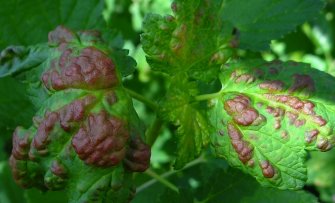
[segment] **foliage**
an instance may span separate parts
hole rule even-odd
[[[154,0],[127,1],[114,0],[64,1],[2,1],[0,12],[3,31],[0,35],[0,131],[0,202],[108,202],[303,202],[334,201],[334,161],[335,128],[334,124],[335,99],[334,95],[335,73],[333,41],[335,5],[333,1],[311,0],[251,0],[243,3],[238,0]]]

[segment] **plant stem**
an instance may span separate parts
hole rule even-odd
[[[334,60],[332,55],[331,50],[327,49],[324,48],[322,44],[320,44],[318,39],[316,35],[313,32],[312,28],[309,24],[305,23],[303,26],[303,29],[302,29],[305,35],[309,38],[316,48],[320,48],[325,59],[326,64],[325,71],[329,73],[333,73],[335,66],[334,68],[333,60]]]
[[[150,108],[155,111],[157,111],[159,107],[157,104],[148,99],[134,91],[127,88],[124,88],[130,96],[139,101],[140,101],[145,104]]]
[[[146,139],[146,143],[150,145],[151,146],[153,145],[157,138],[160,133],[161,128],[164,122],[160,119],[161,118],[156,117],[153,123],[150,128],[148,128],[145,134]]]
[[[206,162],[206,161],[203,156],[200,156],[200,157],[190,162],[181,170],[172,170],[162,174],[162,175],[159,176],[163,179],[175,174],[176,173],[183,170],[190,168],[198,164]],[[157,182],[159,181],[157,179],[153,179],[147,182],[146,182],[137,188],[137,192],[140,192],[151,186]]]
[[[148,169],[145,173],[150,176],[154,178],[157,181],[161,183],[172,190],[178,193],[179,193],[179,189],[173,184],[153,171],[150,169]]]
[[[195,97],[195,100],[198,101],[208,100],[219,97],[219,96],[223,94],[222,93],[220,90],[219,92],[207,94],[199,95]]]

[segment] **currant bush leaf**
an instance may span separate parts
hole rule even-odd
[[[307,178],[307,171],[305,163],[306,150],[315,150],[326,151],[331,149],[335,143],[334,124],[335,114],[334,97],[329,88],[335,85],[335,79],[331,76],[301,63],[273,61],[274,62],[251,61],[247,62],[226,64],[220,78],[223,85],[221,96],[210,103],[212,109],[209,114],[212,120],[212,124],[217,132],[211,136],[212,142],[218,156],[226,158],[232,166],[237,167],[254,176],[262,185],[276,187],[283,189],[297,189],[302,188]]]
[[[1,178],[0,185],[0,201],[3,203],[22,202],[23,198],[23,190],[15,184],[15,183],[12,178],[10,168],[7,161],[1,161],[0,164],[0,180]]]
[[[114,55],[115,51],[103,46],[98,32],[92,30],[75,33],[65,27],[59,26],[53,31],[49,33],[48,52],[47,60],[35,67],[26,69],[19,74],[18,78],[31,85],[29,92],[31,97],[36,97],[35,106],[39,107],[33,118],[33,123],[29,128],[17,127],[13,135],[13,148],[9,161],[15,181],[24,188],[36,187],[42,190],[60,190],[65,189],[68,193],[69,202],[100,202],[110,198],[115,202],[127,202],[133,197],[134,191],[131,180],[133,172],[142,172],[149,167],[150,155],[150,149],[143,141],[144,128],[135,111],[130,97],[125,91],[121,83],[122,79],[121,69],[126,57],[125,52],[117,52],[117,56],[121,56],[121,62],[117,62]]]
[[[189,190],[183,188],[179,188],[180,193],[177,193],[171,190],[172,189],[166,189],[166,187],[164,191],[155,201],[155,202],[160,203],[177,202],[194,202],[193,197],[193,196]]]
[[[46,201],[50,203],[56,203],[63,202],[67,202],[67,195],[65,191],[53,191],[43,192],[36,189],[30,189],[24,191],[24,195],[27,203],[33,203],[37,202]]]
[[[191,97],[196,91],[192,83],[175,83],[170,86],[171,91],[166,95],[166,99],[163,104],[162,112],[166,119],[174,123],[178,127],[176,135],[177,145],[177,156],[175,164],[175,168],[178,169],[182,168],[185,164],[193,160],[199,156],[203,148],[203,147],[207,145],[209,141],[210,127],[208,120],[204,112],[200,109],[198,105],[194,104],[190,104]],[[190,91],[190,93],[184,91],[185,89]],[[182,81],[181,79],[178,81]]]
[[[189,0],[185,1],[177,0],[172,3],[171,7],[174,14],[163,17],[159,15],[153,14],[147,15],[143,26],[144,32],[142,35],[142,40],[143,48],[147,55],[147,60],[152,69],[156,71],[165,73],[169,75],[170,85],[168,88],[166,98],[162,103],[163,114],[167,115],[167,120],[178,126],[177,135],[177,159],[175,165],[176,168],[180,168],[188,162],[196,158],[200,153],[203,147],[208,143],[209,125],[205,115],[197,104],[190,104],[193,98],[198,91],[198,87],[190,80],[197,79],[208,82],[216,78],[220,67],[223,62],[228,59],[228,51],[226,44],[233,40],[232,32],[233,28],[229,23],[225,23],[221,21],[220,15],[222,15],[223,1],[218,0],[212,1],[193,1]]]
[[[50,92],[46,92],[41,80],[41,76],[45,71],[45,67],[49,67],[51,63],[55,63],[55,58],[59,58],[62,54],[64,50],[60,49],[51,49],[51,47],[60,45],[53,40],[57,40],[57,34],[49,34],[49,44],[41,44],[27,47],[21,46],[9,46],[1,52],[0,59],[0,78],[7,76],[11,76],[17,79],[26,85],[27,95],[37,109],[42,106],[44,101],[49,97]],[[55,29],[59,32],[64,32],[67,36],[60,40],[68,40],[74,46],[85,47],[89,47],[93,45],[104,50],[107,55],[112,59],[119,71],[122,77],[132,74],[135,69],[136,63],[130,56],[128,56],[129,51],[121,49],[118,47],[108,47],[104,45],[104,40],[102,34],[96,31],[78,31],[76,33],[66,29],[62,26],[59,26]],[[59,44],[64,44],[64,41]]]
[[[30,69],[38,66],[46,60],[49,54],[48,52],[49,50],[47,46],[43,44],[44,45],[38,45],[29,47],[19,46],[10,46],[3,50],[0,55],[0,77],[4,77],[6,76],[19,74],[20,72],[29,70]]]
[[[3,145],[7,145],[7,141],[11,138],[11,135],[17,125],[28,126],[32,124],[31,118],[34,114],[34,106],[26,95],[25,86],[16,80],[10,77],[0,78],[0,93],[2,96],[0,99],[0,128],[1,132],[0,139],[0,147]],[[0,155],[0,159],[3,157]],[[15,117],[12,116],[15,115]]]
[[[307,162],[308,174],[308,184],[309,184],[316,187],[316,188],[320,193],[320,199],[324,201],[325,202],[332,202],[335,192],[335,171],[334,167],[335,151],[333,148],[331,151],[327,153],[323,153],[311,152],[310,154],[310,158]]]
[[[299,25],[314,18],[323,7],[325,3],[321,0],[284,0],[280,1],[268,0],[250,0],[242,3],[238,0],[227,0],[224,5],[223,14],[223,19],[233,24],[238,29],[240,37],[240,47],[246,49],[256,50],[255,51],[268,49],[271,40],[277,39],[294,30]]]
[[[253,203],[265,203],[270,202],[279,203],[283,202],[294,203],[303,203],[305,202],[314,203],[318,202],[316,197],[309,193],[304,191],[297,191],[281,190],[274,188],[270,188],[262,187],[259,183],[249,176],[248,176],[233,168],[223,169],[210,162],[206,162],[196,166],[187,173],[185,173],[185,178],[191,178],[195,180],[199,183],[199,187],[195,188],[193,192],[197,200],[201,202],[215,203],[218,202],[230,202]],[[212,161],[218,163],[217,159]]]
[[[150,14],[146,16],[143,26],[144,33],[141,35],[142,39],[143,48],[147,55],[147,61],[154,70],[174,75],[180,72],[185,72],[189,71],[193,74],[195,72],[211,71],[216,69],[216,65],[218,61],[222,63],[223,61],[227,60],[226,51],[224,45],[232,40],[232,26],[228,23],[223,22],[220,17],[222,14],[224,2],[220,0],[209,1],[191,0],[184,1],[178,0],[173,2],[172,9],[175,15],[162,16],[155,14]],[[207,75],[203,73],[202,76]],[[199,72],[199,78],[201,75]]]
[[[1,5],[3,9],[0,10],[2,30],[0,34],[0,50],[9,45],[22,45],[26,46],[47,41],[47,36],[48,32],[58,25],[64,25],[76,30],[83,29],[95,29],[101,27],[104,23],[102,15],[104,4],[104,0],[92,1],[62,0],[57,0],[53,2],[34,0],[28,2],[21,0],[17,1],[1,1]],[[30,19],[28,21],[22,19]]]

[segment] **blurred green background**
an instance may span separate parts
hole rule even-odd
[[[135,179],[137,190],[137,195],[133,201],[142,203],[159,202],[272,202],[277,198],[278,202],[286,199],[292,202],[335,202],[335,149],[328,153],[311,153],[308,158],[309,176],[308,184],[304,190],[297,193],[288,191],[278,191],[274,189],[261,188],[254,179],[231,168],[222,160],[218,160],[211,156],[210,151],[204,153],[201,157],[187,165],[183,170],[173,171],[171,165],[174,159],[175,145],[172,135],[175,130],[173,126],[164,126],[152,150],[151,167],[145,174],[136,174]],[[137,68],[134,74],[124,79],[125,86],[157,102],[160,95],[164,94],[165,86],[161,75],[152,73],[145,59],[145,55],[141,47],[140,38],[142,23],[146,13],[170,14],[170,0],[97,0],[83,1],[65,0],[45,1],[35,0],[25,1],[21,0],[13,1],[0,0],[0,50],[10,45],[28,45],[47,41],[47,33],[60,23],[72,29],[97,29],[107,33],[112,33],[109,43],[128,49],[137,62]],[[313,67],[326,72],[335,76],[335,52],[334,48],[335,26],[335,0],[328,0],[326,6],[320,14],[316,13],[313,21],[307,22],[283,38],[272,42],[270,50],[259,53],[240,50],[237,52],[241,58],[260,56],[267,60],[280,59],[285,61],[293,60],[312,64]],[[66,202],[63,192],[54,192],[42,193],[33,189],[23,191],[13,182],[7,160],[11,151],[11,135],[17,125],[30,126],[34,109],[28,99],[24,97],[25,92],[23,86],[15,80],[9,77],[0,80],[0,203],[49,202]],[[156,116],[140,102],[134,100],[135,107],[141,119],[149,126]],[[182,196],[178,195],[172,190],[161,182],[160,178],[170,181],[182,191]],[[242,197],[239,191],[244,191]],[[161,174],[157,179],[156,174]]]

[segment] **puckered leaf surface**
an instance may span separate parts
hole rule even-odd
[[[226,158],[230,164],[254,176],[262,185],[276,187],[283,189],[297,189],[303,187],[307,177],[305,162],[306,150],[315,150],[326,151],[331,149],[335,142],[334,125],[335,113],[334,103],[335,99],[331,89],[335,84],[334,78],[327,74],[300,63],[275,61],[271,62],[254,61],[227,64],[219,77],[223,86],[219,98],[211,100],[210,105],[212,109],[209,114],[217,132],[210,138],[218,156]]]
[[[167,98],[163,105],[162,113],[166,116],[166,119],[174,123],[178,127],[176,135],[177,145],[177,157],[175,165],[175,168],[178,169],[182,168],[185,164],[191,161],[199,156],[204,146],[208,145],[209,139],[209,134],[210,130],[206,115],[199,107],[200,106],[194,104],[190,104],[191,98],[192,91],[196,91],[192,83],[187,83],[179,82],[183,80],[181,78],[178,83],[172,84],[170,87],[171,91],[167,94],[166,98]],[[182,88],[185,88],[191,92],[186,92],[182,91]]]
[[[162,110],[167,120],[175,124],[178,128],[176,136],[177,142],[177,157],[175,167],[180,168],[185,164],[198,156],[203,148],[208,143],[209,125],[207,119],[202,109],[196,104],[190,104],[193,98],[198,92],[196,84],[189,79],[199,79],[207,82],[216,77],[221,63],[228,58],[225,54],[227,50],[224,44],[229,43],[232,39],[232,27],[229,23],[225,23],[219,18],[222,14],[223,2],[219,0],[211,1],[194,1],[188,0],[184,1],[178,0],[172,3],[171,7],[173,11],[173,15],[163,16],[152,14],[147,15],[144,24],[144,32],[142,35],[142,40],[143,48],[147,55],[147,60],[153,70],[165,73],[169,75],[170,83],[165,99],[162,103]]]
[[[144,31],[142,35],[142,40],[143,48],[147,55],[147,59],[151,67],[155,70],[171,74],[175,74],[178,72],[185,72],[192,69],[192,73],[199,70],[206,71],[215,69],[216,60],[223,60],[227,57],[223,55],[224,48],[223,45],[231,40],[232,36],[232,26],[228,23],[223,22],[221,19],[223,8],[223,1],[219,0],[210,1],[190,0],[177,0],[172,4],[173,16],[162,16],[155,14],[149,14],[145,19],[143,27]]]
[[[38,109],[33,118],[33,123],[29,128],[17,127],[13,135],[13,147],[10,162],[11,169],[16,183],[25,188],[35,187],[44,190],[67,190],[69,202],[104,202],[108,199],[114,202],[125,202],[131,199],[134,192],[132,186],[132,172],[142,172],[149,166],[150,154],[150,148],[142,141],[143,127],[133,107],[132,100],[123,88],[121,70],[124,65],[131,65],[125,52],[119,52],[102,45],[99,32],[93,31],[82,31],[75,33],[61,25],[49,34],[47,57],[42,62],[35,66],[27,62],[37,57],[36,55],[22,55],[18,52],[5,60],[0,67],[4,74],[14,75],[28,85],[31,100]],[[22,64],[30,64],[26,66]]]

